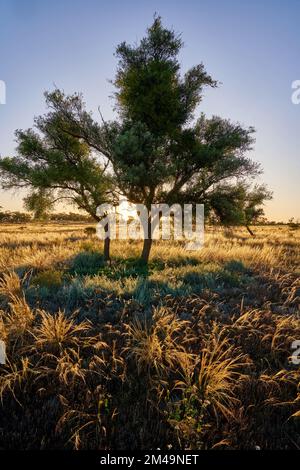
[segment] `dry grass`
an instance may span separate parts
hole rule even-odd
[[[35,347],[43,351],[56,352],[56,353],[61,352],[68,348],[76,348],[85,340],[81,338],[82,334],[89,330],[90,326],[87,322],[83,322],[76,324],[74,320],[66,318],[64,314],[60,311],[56,314],[52,315],[44,311],[39,311],[40,319],[40,324],[33,330],[33,335],[35,342]]]
[[[230,342],[228,338],[222,338],[222,332],[216,330],[216,325],[205,340],[204,345],[199,356],[193,361],[184,361],[182,365],[183,374],[183,380],[176,381],[176,387],[189,394],[189,399],[195,399],[200,405],[210,406],[215,414],[216,418],[221,414],[228,419],[234,418],[234,411],[239,401],[236,397],[235,391],[239,382],[245,377],[241,372],[247,363],[243,354],[236,353],[236,349]]]
[[[107,449],[160,448],[194,449],[198,448],[263,449],[299,448],[300,366],[291,362],[292,342],[300,339],[300,231],[284,227],[256,227],[256,238],[249,237],[244,229],[226,231],[216,228],[207,228],[205,247],[198,252],[186,252],[181,243],[155,242],[148,270],[137,262],[141,242],[112,242],[112,266],[105,266],[101,254],[101,244],[83,224],[29,224],[25,226],[3,225],[0,238],[0,337],[7,345],[7,363],[0,367],[0,448],[40,449],[45,448]]]
[[[188,322],[179,320],[170,310],[163,307],[154,309],[151,320],[144,318],[141,320],[138,318],[128,325],[128,334],[129,338],[128,345],[125,350],[129,358],[133,358],[137,366],[137,370],[138,374],[145,374],[150,377],[154,371],[155,376],[161,379],[168,374],[169,369],[173,370],[179,367],[182,357],[186,352],[184,345],[188,342],[190,338],[187,331],[188,327]],[[182,340],[183,332],[184,330],[184,340]]]

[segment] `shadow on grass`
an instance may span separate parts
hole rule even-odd
[[[196,258],[185,257],[172,258],[165,261],[158,258],[154,258],[149,261],[148,265],[143,262],[140,258],[130,257],[125,259],[123,258],[113,258],[109,264],[104,261],[103,255],[96,251],[87,250],[79,253],[70,261],[69,273],[72,275],[82,276],[89,275],[105,275],[107,278],[115,280],[127,278],[147,277],[157,271],[162,271],[168,267],[195,266],[199,264],[199,260]]]
[[[51,286],[52,276],[38,274],[31,282],[26,291],[26,296],[31,306],[38,306],[49,311],[64,310],[68,313],[78,309],[82,314],[92,318],[100,313],[107,321],[114,316],[118,317],[119,313],[127,302],[135,302],[146,310],[161,303],[166,296],[186,298],[191,295],[199,295],[206,289],[217,292],[225,288],[242,288],[249,280],[249,272],[241,262],[233,260],[221,267],[217,266],[203,265],[195,258],[181,258],[164,261],[157,258],[152,259],[147,266],[137,258],[114,258],[110,264],[106,264],[101,253],[94,251],[82,251],[70,260],[66,269],[61,276],[62,281],[59,287],[56,280]],[[103,312],[109,312],[108,316]]]

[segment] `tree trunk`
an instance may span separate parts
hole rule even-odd
[[[145,238],[144,240],[142,253],[141,256],[141,260],[146,264],[148,264],[148,262],[150,254],[152,243],[152,238]]]
[[[144,239],[143,248],[141,256],[141,260],[146,264],[148,264],[150,254],[152,243],[152,239],[151,220],[151,214],[148,218],[148,224],[147,229],[148,233],[148,237],[146,237],[146,233]]]
[[[110,261],[110,240],[109,236],[106,236],[104,240],[104,260],[106,261]],[[107,233],[109,228],[109,226],[107,223],[104,227],[105,232]]]
[[[246,225],[246,229],[247,229],[250,235],[254,237],[255,235],[253,231],[252,231],[248,225]]]

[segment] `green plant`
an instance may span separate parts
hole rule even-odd
[[[101,269],[105,265],[103,256],[99,252],[91,251],[86,251],[77,254],[71,262],[70,269],[70,273],[73,273],[79,275],[97,274]]]
[[[63,274],[61,271],[55,270],[46,270],[37,274],[32,278],[31,283],[33,286],[40,287],[45,287],[49,289],[53,289],[57,288],[61,286],[63,281]]]

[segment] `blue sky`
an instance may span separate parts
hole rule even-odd
[[[113,55],[116,46],[122,41],[135,42],[141,38],[147,26],[151,24],[154,12],[159,13],[167,26],[172,26],[181,33],[185,44],[181,57],[183,71],[202,61],[211,75],[223,84],[217,89],[207,90],[203,101],[199,109],[208,115],[217,114],[256,128],[256,142],[252,158],[261,162],[265,171],[263,179],[274,192],[274,198],[266,207],[268,218],[279,220],[287,220],[293,216],[300,219],[300,161],[299,157],[300,141],[300,105],[293,105],[291,99],[291,83],[300,78],[300,47],[299,34],[300,0],[265,0],[248,2],[241,0],[216,0],[140,1],[64,0],[0,0],[0,79],[7,83],[7,103],[0,106],[0,155],[11,155],[14,151],[14,129],[31,127],[34,115],[44,112],[43,92],[53,88],[54,84],[68,92],[81,91],[89,109],[96,111],[99,104],[106,119],[113,118],[112,86],[109,82],[114,76],[117,61]],[[7,209],[22,209],[22,194],[0,192],[0,204]]]

